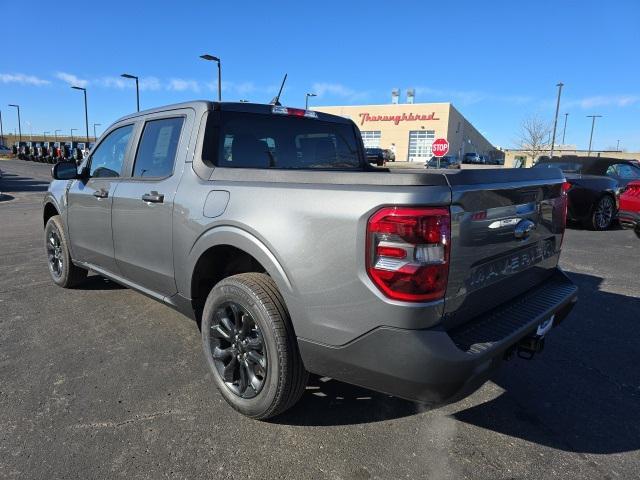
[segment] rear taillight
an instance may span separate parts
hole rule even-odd
[[[450,243],[450,214],[447,208],[386,207],[375,213],[369,220],[367,227],[367,239],[366,258],[367,272],[374,283],[388,298],[406,301],[430,301],[442,299],[446,291],[449,265]]]

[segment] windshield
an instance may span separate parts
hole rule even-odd
[[[305,169],[362,169],[364,163],[359,152],[357,139],[352,125],[304,118],[276,115],[253,114],[240,112],[225,112],[222,119],[222,133],[218,157],[218,166],[246,168]]]
[[[565,173],[580,173],[582,169],[582,164],[575,162],[542,162],[544,163],[539,163],[534,166],[534,168],[557,168],[561,169]]]

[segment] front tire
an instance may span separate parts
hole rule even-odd
[[[71,258],[65,233],[62,224],[61,219],[59,215],[53,215],[47,222],[45,228],[45,250],[48,262],[49,272],[54,283],[64,288],[72,288],[81,282],[87,277],[88,271],[73,264]]]
[[[613,199],[610,195],[604,195],[598,200],[593,209],[589,223],[589,226],[594,230],[601,231],[609,229],[615,217],[615,203]]]
[[[217,388],[228,403],[237,411],[251,418],[264,420],[282,413],[296,403],[304,392],[308,377],[298,350],[297,342],[284,301],[274,281],[268,275],[259,273],[245,273],[226,278],[217,284],[208,295],[203,311],[202,324],[202,334],[203,350]]]

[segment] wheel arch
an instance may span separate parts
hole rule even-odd
[[[214,228],[201,235],[188,255],[184,284],[188,291],[188,296],[196,308],[205,301],[210,289],[221,280],[234,274],[251,272],[266,273],[274,280],[288,307],[292,316],[292,300],[293,292],[292,285],[284,269],[276,257],[266,245],[253,235],[239,228],[231,226],[223,226]]]
[[[45,202],[43,209],[43,227],[47,225],[48,220],[53,216],[61,214],[57,206],[51,199]]]

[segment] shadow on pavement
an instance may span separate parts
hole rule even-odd
[[[640,449],[640,379],[638,338],[640,333],[640,299],[599,290],[602,279],[591,275],[568,273],[580,288],[578,304],[562,326],[551,332],[546,352],[532,362],[520,360],[507,363],[492,380],[506,392],[493,400],[456,413],[453,417],[463,422],[506,435],[565,451],[598,454],[622,453]]]
[[[495,399],[457,412],[451,416],[460,421],[491,431],[565,451],[602,454],[621,453],[640,449],[640,369],[636,368],[640,358],[637,340],[640,336],[640,299],[599,290],[602,278],[582,274],[568,273],[580,288],[578,305],[562,325],[551,332],[546,351],[530,362],[518,359],[507,362],[491,380],[506,391]],[[370,423],[414,415],[427,410],[424,406],[333,380],[313,376],[302,399],[294,408],[273,420],[274,423],[311,426],[322,426]]]
[[[14,174],[3,172],[2,178],[0,178],[0,191],[13,193],[20,192],[43,192],[47,190],[49,183],[48,181],[39,180],[29,177],[25,177]]]
[[[292,409],[271,420],[272,423],[292,425],[317,426],[348,425],[375,422],[409,416],[424,411],[424,407],[418,404],[327,378],[312,375],[302,398]]]
[[[76,289],[81,290],[93,291],[110,290],[118,290],[127,288],[106,278],[96,274],[88,276],[86,280],[76,286]]]

